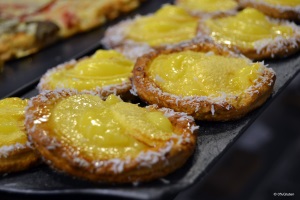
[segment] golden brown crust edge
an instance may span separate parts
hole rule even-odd
[[[51,134],[51,128],[44,124],[35,124],[34,120],[43,117],[46,111],[45,108],[51,104],[55,103],[59,98],[63,98],[77,93],[73,91],[61,91],[58,93],[52,91],[45,94],[41,94],[31,100],[30,105],[26,112],[26,127],[28,131],[29,139],[40,153],[46,162],[52,167],[59,170],[80,178],[95,181],[101,181],[111,183],[118,183],[141,182],[148,181],[159,178],[168,174],[181,167],[192,154],[196,144],[196,134],[192,134],[197,128],[192,118],[182,114],[175,114],[169,118],[176,130],[182,131],[182,137],[172,139],[162,147],[156,147],[150,150],[157,153],[140,154],[137,158],[122,160],[115,159],[106,161],[94,161],[80,153],[77,155],[73,154],[74,150],[71,146],[65,146]],[[155,157],[158,152],[161,156]],[[180,118],[185,120],[177,120]]]
[[[161,53],[166,54],[174,52],[178,52],[184,50],[189,50],[206,52],[213,51],[215,54],[229,56],[233,56],[227,50],[209,43],[201,43],[174,49],[162,49],[162,50],[147,54],[139,58],[136,63],[133,71],[134,75],[132,80],[134,89],[138,96],[144,101],[150,104],[156,104],[161,107],[167,107],[179,112],[184,112],[198,120],[217,121],[225,121],[239,119],[251,111],[260,106],[265,102],[272,92],[275,81],[275,75],[273,71],[266,68],[263,75],[258,82],[258,83],[262,84],[258,87],[250,88],[248,92],[239,97],[234,98],[229,101],[223,101],[219,102],[208,97],[181,97],[162,91],[147,75],[147,68],[150,62]]]
[[[17,149],[9,153],[4,157],[5,156],[0,157],[0,173],[6,173],[17,172],[22,171],[28,169],[33,166],[39,163],[39,157],[37,153],[32,149],[28,147],[25,147],[25,149]]]
[[[269,5],[266,3],[255,2],[247,0],[238,0],[239,3],[241,7],[251,7],[261,11],[262,12],[267,15],[274,18],[281,19],[290,20],[299,22],[300,20],[300,14],[296,10],[291,7],[290,7],[286,9],[285,10],[283,6],[281,9],[275,6]]]
[[[260,40],[256,42],[255,48],[246,48],[235,45],[229,44],[231,45],[221,44],[228,48],[232,51],[245,56],[253,60],[260,60],[278,58],[282,58],[287,57],[294,54],[300,50],[300,28],[291,22],[285,21],[274,21],[281,24],[285,24],[292,27],[294,34],[291,38],[285,39],[279,37],[271,40],[265,39],[267,40]],[[213,40],[210,36],[209,28],[204,25],[204,20],[200,20],[198,27],[198,37],[207,37]],[[273,20],[270,17],[269,20]],[[219,17],[214,17],[217,18]]]
[[[184,6],[179,5],[181,4],[184,5],[184,1],[186,0],[175,0],[174,3],[176,5],[182,7],[188,12],[193,16],[199,17],[200,18],[217,17],[223,17],[231,15],[233,15],[238,12],[239,6],[239,5],[232,9],[222,11],[206,12],[198,10],[193,10],[185,9]]]
[[[105,23],[107,18],[109,20],[116,18],[122,14],[127,13],[137,8],[144,0],[135,0],[131,1],[125,0],[118,0],[114,2],[113,1],[109,2],[101,8],[99,8],[97,16],[94,17],[97,19],[92,19],[87,23],[82,24],[82,23],[78,24],[74,30],[60,30],[60,36],[56,35],[49,36],[47,39],[47,43],[42,45],[40,41],[36,41],[36,40],[32,35],[28,35],[23,33],[14,34],[12,40],[10,37],[9,42],[2,41],[4,45],[0,45],[0,60],[5,61],[17,58],[21,58],[35,53],[39,51],[45,47],[59,40],[73,35],[81,32],[85,32],[90,30]],[[31,19],[29,16],[29,20]],[[35,19],[33,16],[33,20]]]
[[[131,84],[130,77],[128,77],[128,81],[115,85],[110,85],[102,87],[96,87],[95,89],[89,90],[83,90],[93,92],[95,96],[96,95],[100,96],[102,99],[106,99],[110,94],[120,95],[122,99],[127,100],[131,100],[136,99],[130,94]],[[55,67],[47,71],[41,78],[39,83],[37,87],[39,91],[40,92],[49,90],[66,89],[74,89],[72,88],[60,87],[52,88],[49,84],[49,80],[52,75],[53,74],[61,70],[68,69],[70,69],[74,67],[78,61],[74,60],[73,60],[66,62]],[[83,57],[85,58],[81,58],[81,60],[88,59],[88,57]]]
[[[248,49],[237,47],[231,47],[230,50],[240,53],[253,60],[260,60],[278,58],[284,58],[292,55],[298,52],[300,48],[300,38],[294,41],[288,41],[281,43],[283,47],[279,48],[275,47],[274,44],[270,44],[270,45],[263,48],[259,51],[255,49]],[[274,48],[271,47],[273,46]]]
[[[140,42],[127,38],[126,33],[126,28],[141,16],[136,16],[135,18],[131,19],[124,20],[117,24],[110,27],[105,31],[104,36],[101,41],[101,43],[105,48],[109,49],[113,49],[119,52],[128,58],[134,61],[139,57],[150,52],[152,52],[156,50],[157,49],[174,47],[182,45],[186,43],[190,43],[191,41],[199,39],[201,40],[204,38],[198,38],[195,33],[195,37],[193,39],[179,42],[174,44],[166,44],[158,46],[151,46],[145,42]]]

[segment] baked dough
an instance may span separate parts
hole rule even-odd
[[[208,40],[175,48],[176,49],[163,49],[146,54],[138,59],[133,70],[134,75],[132,80],[133,86],[132,93],[138,95],[141,99],[149,104],[155,104],[161,107],[167,107],[179,112],[184,112],[198,120],[217,121],[226,121],[240,118],[264,103],[271,94],[275,80],[275,74],[273,70],[265,67],[262,63],[253,63],[246,58],[233,54],[226,49],[212,43]],[[166,64],[160,61],[167,60]],[[233,77],[232,74],[238,74]],[[226,89],[229,92],[225,93]]]
[[[59,29],[58,26],[51,22],[47,21],[32,21],[22,22],[19,20],[11,20],[3,21],[2,22],[0,18],[0,62],[15,58],[25,57],[26,56],[36,52],[45,47],[53,43],[58,40],[58,33]]]
[[[128,19],[108,28],[101,42],[105,48],[117,50],[129,58],[135,61],[137,57],[161,47],[166,46],[171,46],[191,40],[195,38],[197,34],[198,18],[190,15],[187,11],[177,6],[166,4],[154,13],[143,16],[137,16],[132,19]]]
[[[235,15],[236,16],[231,16],[207,19],[203,20],[199,23],[199,27],[198,31],[199,35],[211,37],[216,42],[226,46],[233,51],[240,53],[251,59],[258,60],[286,57],[299,51],[300,37],[300,28],[292,22],[275,20],[268,17],[256,9],[251,8],[247,8]]]
[[[182,166],[191,155],[196,145],[196,137],[194,133],[197,128],[192,117],[188,116],[184,113],[178,113],[166,108],[158,109],[154,106],[146,108],[142,108],[137,105],[123,102],[117,97],[113,95],[109,96],[105,102],[98,97],[87,93],[78,93],[74,91],[62,91],[52,91],[41,94],[31,99],[26,114],[26,127],[31,141],[47,163],[54,168],[80,178],[96,181],[115,183],[140,182],[152,180],[167,175]]]
[[[39,159],[37,155],[31,147],[27,139],[24,124],[25,117],[24,115],[27,104],[27,100],[23,100],[19,98],[8,98],[0,100],[0,173],[7,173],[21,171],[29,168],[37,163]]]
[[[238,3],[234,0],[183,0],[175,0],[175,5],[179,6],[185,9],[193,15],[196,16],[203,18],[207,17],[216,16],[221,16],[232,15],[236,13],[239,7]]]
[[[85,91],[83,90],[91,91],[105,99],[110,94],[122,95],[125,98],[130,98],[131,83],[130,78],[132,75],[131,71],[132,71],[134,63],[130,60],[126,58],[121,54],[113,50],[97,50],[92,56],[83,58],[77,61],[73,60],[69,61],[49,70],[44,74],[39,83],[38,86],[39,91],[61,89],[74,89],[80,91]]]
[[[300,2],[296,0],[294,1],[289,1],[283,0],[279,1],[271,0],[238,0],[240,5],[243,7],[251,7],[255,8],[259,10],[268,16],[280,19],[290,20],[299,22],[300,20]]]
[[[5,61],[12,59],[24,57],[30,55],[55,42],[82,32],[85,32],[104,24],[108,21],[113,19],[136,8],[140,5],[142,0],[102,0],[98,1],[88,0],[31,0],[0,0],[0,60]]]

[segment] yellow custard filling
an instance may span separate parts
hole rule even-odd
[[[173,44],[185,41],[190,40],[196,36],[197,26],[198,21],[197,18],[191,16],[182,8],[170,5],[165,5],[155,13],[150,16],[144,16],[137,19],[127,28],[126,35],[127,38],[137,42],[143,42],[148,44],[151,46],[157,46],[169,44]]]
[[[183,51],[183,52],[168,54],[163,54],[154,59],[150,65],[148,71],[150,77],[163,91],[180,96],[209,96],[218,97],[225,93],[228,94],[237,95],[243,92],[252,85],[255,79],[257,79],[260,74],[261,64],[257,63],[251,63],[248,59],[242,58],[238,58],[226,57],[218,55],[213,55],[199,52],[189,51]]]
[[[299,6],[300,4],[300,0],[263,0],[263,2],[265,2],[273,5],[282,6],[293,6],[291,7]],[[257,0],[255,1],[258,2],[262,2],[258,0]]]
[[[251,8],[246,8],[237,15],[223,18],[213,19],[209,19],[205,21],[205,25],[209,28],[211,37],[218,42],[228,45],[234,45],[246,48],[254,48],[256,42],[260,40],[267,39],[273,39],[279,36],[285,38],[290,38],[293,34],[293,29],[289,26],[283,25],[279,25],[275,23],[270,22],[264,14],[255,9]]]
[[[88,156],[99,159],[125,158],[128,156],[136,156],[142,151],[150,147],[155,146],[155,141],[164,141],[169,139],[173,134],[173,130],[171,122],[161,112],[155,111],[150,111],[137,105],[123,102],[117,97],[113,95],[109,96],[105,102],[98,97],[86,94],[73,96],[63,99],[56,104],[52,110],[49,122],[54,129],[57,138],[78,148],[81,152],[85,152]]]
[[[181,0],[180,2],[179,0],[178,6],[180,6],[188,10],[199,11],[211,13],[210,12],[222,11],[226,11],[234,9],[238,6],[237,2],[233,0]]]
[[[25,115],[25,108],[27,105],[27,100],[23,100],[19,98],[8,98],[0,100],[0,147],[13,145],[17,143],[24,144],[27,142],[27,137],[24,131],[25,131],[24,122],[25,118],[24,113]]]
[[[70,68],[65,68],[61,70],[58,70],[49,77],[48,78],[47,83],[52,89],[59,88],[70,88],[80,90],[78,91],[95,89],[97,87],[101,87],[120,84],[124,82],[128,82],[133,68],[133,62],[124,57],[123,55],[113,50],[99,50],[90,57],[86,59],[81,60],[76,63],[74,67]]]

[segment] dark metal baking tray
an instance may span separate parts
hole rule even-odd
[[[24,172],[5,175],[0,178],[0,194],[11,197],[15,197],[22,194],[21,198],[28,197],[48,198],[70,196],[73,198],[83,198],[82,195],[97,198],[101,197],[112,198],[155,199],[169,199],[185,189],[202,180],[205,175],[227,150],[243,133],[262,112],[291,81],[300,71],[300,53],[288,58],[270,61],[265,61],[269,66],[273,68],[277,75],[273,94],[262,107],[256,110],[240,120],[229,122],[197,122],[200,127],[197,142],[197,147],[193,155],[183,167],[167,177],[154,181],[137,185],[110,185],[79,180],[59,172],[54,171],[45,165],[38,166]],[[99,47],[98,44],[90,45],[101,37],[103,30],[102,28],[89,34],[84,34],[57,45],[51,46],[52,50],[46,50],[36,55],[14,62],[10,62],[11,65],[19,63],[14,69],[22,76],[23,65],[27,66],[26,62],[41,63],[39,64],[47,63],[43,66],[52,66],[64,60],[71,58],[83,56],[93,51]],[[36,71],[36,77],[25,80],[26,87],[10,92],[23,97],[31,97],[37,94],[37,91],[33,88],[45,69]],[[58,51],[58,55],[65,51],[73,46],[67,42],[75,40],[79,42],[83,51],[76,55],[71,53],[66,56],[64,54],[60,60],[56,61],[53,52]],[[158,8],[160,4],[168,1],[156,1],[152,0],[144,4],[138,12],[144,13],[151,12]],[[86,48],[82,47],[82,40],[91,37],[91,43]],[[60,49],[64,49],[60,53]],[[26,70],[30,70],[25,67]]]

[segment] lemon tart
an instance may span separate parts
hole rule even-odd
[[[239,0],[239,4],[244,7],[252,7],[257,9],[269,16],[280,19],[293,20],[299,22],[300,20],[300,1],[298,0]]]
[[[6,173],[20,171],[24,170],[37,163],[38,157],[32,149],[29,144],[25,130],[24,122],[25,118],[25,108],[27,105],[27,100],[21,100],[23,99],[13,97],[0,100],[0,173]]]
[[[247,8],[234,16],[230,16],[219,18],[214,18],[203,20],[199,26],[199,33],[211,37],[216,42],[226,46],[232,50],[245,55],[246,57],[257,60],[279,57],[285,57],[299,51],[300,35],[300,29],[292,22],[273,20],[266,16],[258,10],[251,8]]]
[[[132,75],[131,71],[132,71],[134,63],[130,60],[126,58],[121,54],[113,50],[97,50],[92,56],[81,59],[77,61],[73,60],[60,65],[47,71],[43,77],[42,77],[38,86],[39,91],[61,89],[74,89],[80,91],[92,91],[96,94],[104,98],[111,94],[128,96],[131,85],[130,78]]]
[[[145,53],[151,52],[155,48],[168,45],[175,45],[182,42],[189,41],[196,37],[197,34],[198,18],[192,16],[182,8],[177,6],[166,4],[154,13],[146,16],[138,16],[133,19],[123,21],[107,29],[104,37],[102,40],[102,44],[107,48],[112,48],[118,50],[128,57],[134,60]]]
[[[158,109],[154,106],[143,108],[137,105],[124,102],[114,95],[110,95],[105,101],[99,97],[86,93],[82,93],[60,90],[62,91],[49,91],[41,94],[31,99],[26,114],[26,128],[33,144],[50,166],[77,177],[94,181],[118,183],[149,181],[167,175],[183,165],[194,150],[196,143],[196,136],[195,132],[198,128],[195,124],[193,118],[183,113],[178,113],[166,108]]]
[[[180,48],[160,50],[143,56],[138,59],[134,67],[133,86],[133,93],[137,94],[141,99],[150,104],[156,104],[161,107],[167,107],[179,112],[184,112],[198,120],[219,121],[224,121],[238,119],[263,104],[272,92],[273,87],[275,80],[275,74],[273,70],[265,67],[262,63],[253,63],[249,59],[229,53],[228,50],[216,45],[207,43],[200,43]]]
[[[236,13],[238,8],[238,3],[234,0],[176,0],[175,3],[178,6],[182,7],[193,15],[201,17],[216,16],[223,15],[230,15]]]

